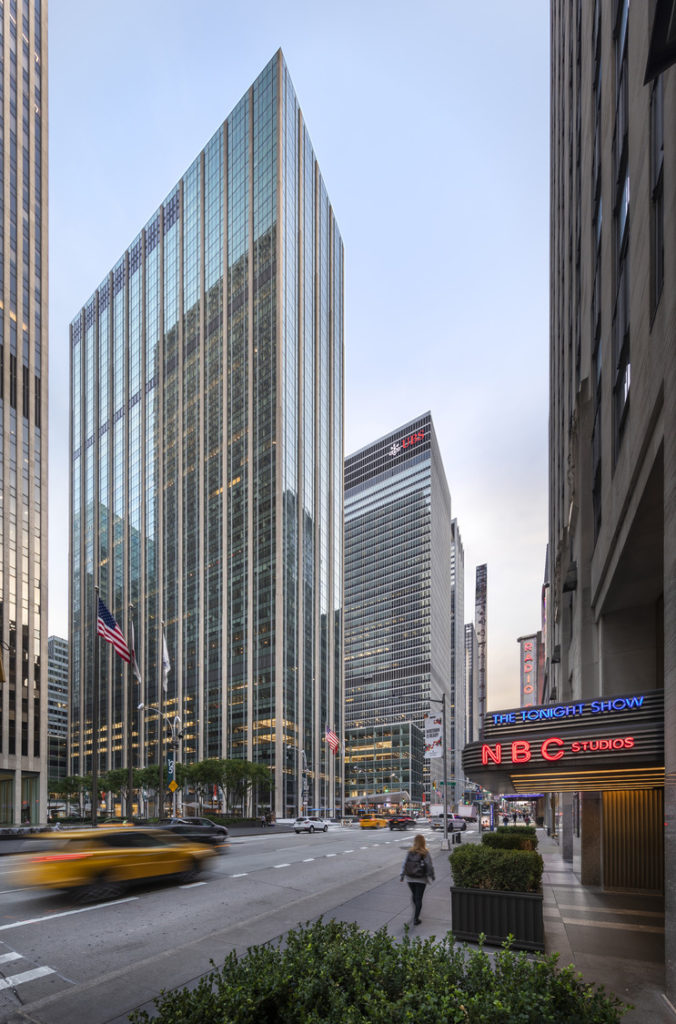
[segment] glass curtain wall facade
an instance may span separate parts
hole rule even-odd
[[[67,743],[68,739],[68,640],[52,635],[48,641],[48,780],[62,779],[68,775]]]
[[[5,0],[0,3],[0,185],[0,661],[0,825],[47,822],[47,700],[47,577],[47,254],[48,250],[47,135],[47,0]]]
[[[299,811],[304,754],[307,761],[310,804],[334,810],[341,785],[340,763],[323,740],[326,725],[342,730],[343,246],[283,55],[279,50],[72,323],[72,770],[88,772],[91,760],[94,584],[128,638],[133,615],[146,709],[158,706],[162,621],[172,666],[164,708],[182,719],[183,736],[179,759],[187,764],[210,757],[242,758],[269,765],[275,777],[273,808],[279,816]],[[104,643],[100,652],[100,769],[127,764],[126,715],[133,715],[132,760],[137,765],[158,760],[158,717],[128,704],[124,662]]]
[[[358,774],[364,728],[411,721],[422,733],[426,712],[440,713],[440,698],[445,691],[450,706],[451,654],[451,500],[431,418],[429,412],[345,459],[345,672],[346,792],[363,792],[363,779]],[[429,801],[432,783],[442,780],[442,758],[423,761],[422,781]],[[412,788],[411,800],[422,801],[421,788]]]

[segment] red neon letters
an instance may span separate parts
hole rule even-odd
[[[593,752],[604,752],[633,749],[635,742],[634,736],[592,740],[575,740],[570,743],[569,753],[574,754]],[[541,743],[539,752],[542,758],[549,762],[559,761],[566,753],[564,740],[559,737],[549,737]],[[510,745],[510,759],[513,764],[522,764],[530,761],[533,753],[531,743],[526,740],[515,740]],[[500,742],[493,746],[486,744],[482,744],[481,759],[483,765],[487,765],[489,761],[495,764],[501,764],[503,759],[503,746]]]

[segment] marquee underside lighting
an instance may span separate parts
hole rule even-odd
[[[607,790],[629,790],[653,788],[664,786],[664,767],[659,768],[603,770],[594,771],[543,773],[530,773],[522,775],[512,774],[510,778],[517,793],[530,787],[546,793],[557,792],[577,792]]]

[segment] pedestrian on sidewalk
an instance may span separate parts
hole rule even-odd
[[[400,881],[407,880],[411,894],[414,910],[414,925],[420,924],[420,917],[425,889],[426,885],[435,879],[434,869],[430,852],[426,845],[424,836],[420,834],[415,836],[413,843],[403,862],[400,875]]]

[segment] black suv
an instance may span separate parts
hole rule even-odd
[[[164,829],[191,841],[216,845],[221,845],[227,841],[228,829],[224,826],[213,823],[207,818],[177,818],[160,819],[158,827]]]
[[[400,830],[405,830],[411,827],[415,827],[416,823],[415,819],[413,817],[406,815],[401,815],[397,816],[394,816],[388,819],[388,825],[391,830],[397,829]]]

